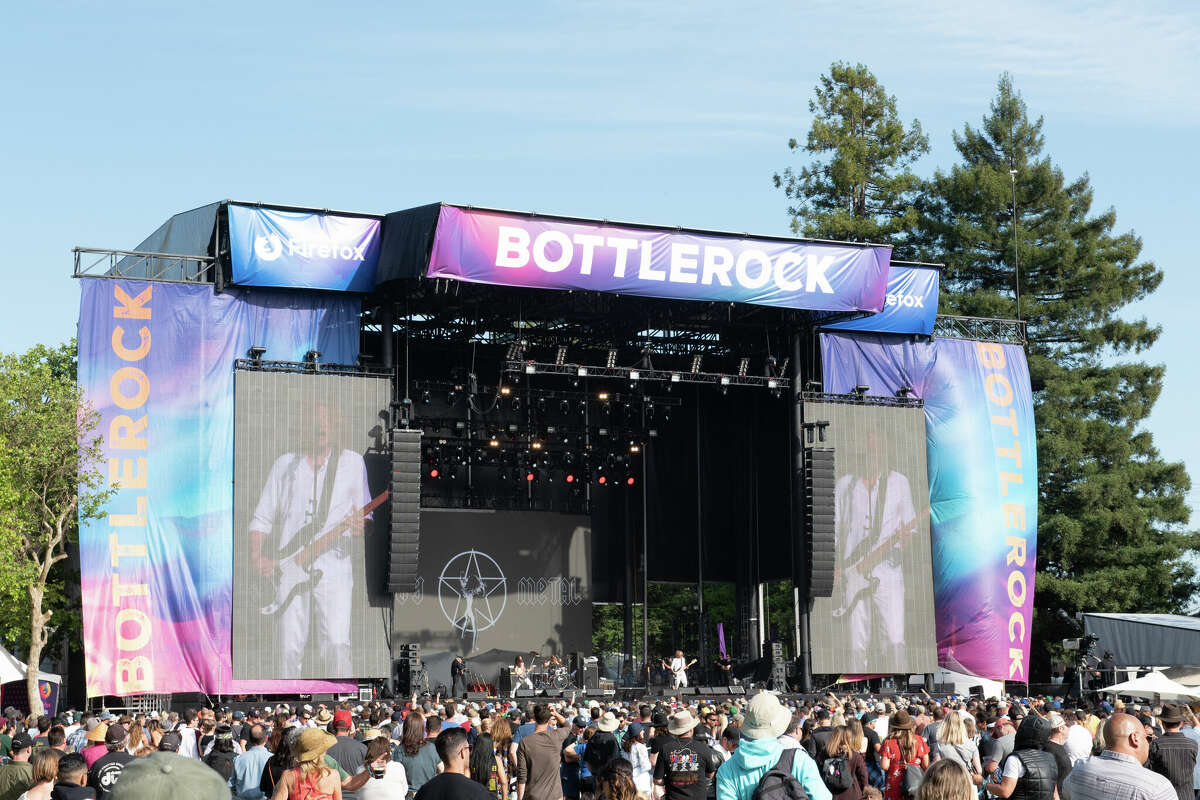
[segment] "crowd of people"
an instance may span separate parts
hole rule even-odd
[[[725,701],[688,695],[655,704],[568,699],[522,704],[515,700],[467,703],[428,696],[397,703],[286,705],[239,711],[218,708],[117,716],[108,712],[22,718],[9,708],[0,735],[0,800],[141,800],[145,798],[279,800],[655,800],[749,800],[766,797],[820,800],[975,800],[995,797],[1028,800],[1198,800],[1200,791],[1197,745],[1200,741],[1200,704],[1129,707],[1118,701],[1094,704],[1050,698],[1019,699],[826,697],[804,701],[762,692]]]

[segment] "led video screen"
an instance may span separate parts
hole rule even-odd
[[[234,463],[234,576],[232,640],[233,675],[237,679],[362,678],[387,676],[389,667],[387,615],[391,600],[384,594],[378,565],[385,560],[388,470],[387,429],[390,386],[386,378],[334,374],[238,370],[235,375]]]
[[[812,613],[811,637],[813,673],[866,675],[935,672],[937,663],[930,541],[925,419],[922,408],[863,404],[805,403],[805,422],[826,422],[823,441],[814,445],[835,449],[834,525],[836,534],[834,596],[815,600]]]

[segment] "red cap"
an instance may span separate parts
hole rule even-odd
[[[333,716],[333,721],[335,727],[344,722],[347,727],[352,726],[352,716],[349,710],[340,709],[335,712]]]

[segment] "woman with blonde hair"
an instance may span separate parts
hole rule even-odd
[[[821,757],[822,771],[830,759],[839,758],[845,759],[847,772],[851,778],[851,786],[833,795],[833,800],[862,800],[869,781],[865,759],[861,751],[857,749],[854,733],[846,726],[837,726],[832,732],[826,748],[826,754]]]
[[[52,790],[57,780],[58,762],[63,753],[47,747],[43,747],[34,751],[30,759],[30,764],[32,768],[32,777],[34,782],[24,793],[19,796],[18,800],[50,800]]]
[[[968,735],[963,719],[955,710],[946,714],[938,727],[935,741],[932,750],[932,761],[945,760],[955,761],[967,771],[973,784],[978,785],[983,783],[982,767],[978,748]]]
[[[307,728],[301,732],[293,748],[296,766],[284,773],[276,789],[272,800],[341,800],[342,795],[340,775],[325,764],[324,757],[327,751],[336,741],[334,736],[318,728]]]
[[[151,738],[146,736],[143,729],[140,725],[134,724],[128,729],[126,751],[130,755],[137,757],[145,756],[156,751],[157,745],[153,742]]]
[[[969,776],[960,764],[944,759],[932,765],[926,772],[915,800],[975,800],[975,791]]]

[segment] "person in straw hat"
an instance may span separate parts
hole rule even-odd
[[[339,800],[342,796],[340,775],[325,764],[324,758],[327,751],[336,741],[335,737],[318,728],[305,728],[300,734],[294,745],[295,766],[284,773],[274,794],[273,800]]]
[[[686,708],[671,717],[668,728],[671,737],[663,746],[654,766],[654,783],[665,788],[665,797],[669,800],[697,800],[707,795],[707,788],[720,762],[711,748],[704,742],[694,738],[693,733],[700,723]]]
[[[760,692],[751,699],[745,711],[739,745],[730,758],[717,769],[716,778],[717,800],[750,800],[761,778],[770,768],[790,766],[790,773],[804,788],[811,800],[831,800],[831,794],[821,778],[816,762],[801,748],[785,749],[778,739],[786,730],[792,717],[791,712],[781,704],[776,696],[765,692]]]

